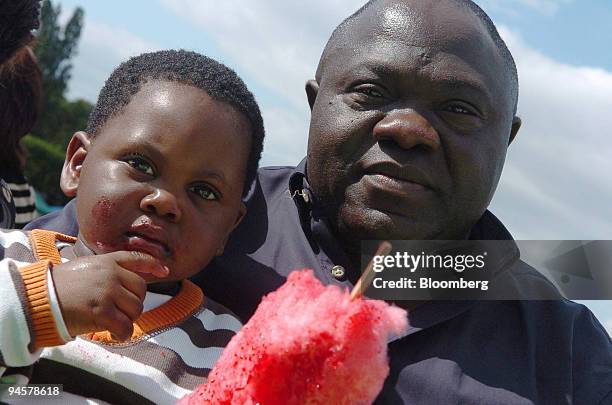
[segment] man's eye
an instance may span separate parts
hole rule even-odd
[[[445,108],[446,111],[453,113],[466,115],[477,116],[478,114],[476,113],[471,109],[463,105],[459,104],[453,104],[446,107]]]
[[[189,191],[197,195],[202,199],[211,201],[220,199],[219,198],[218,194],[215,190],[208,186],[203,184],[199,184],[201,185],[196,185],[190,186]]]
[[[155,175],[155,171],[153,167],[147,160],[142,157],[137,155],[136,155],[126,157],[124,160],[127,163],[132,167],[141,172],[148,175],[153,176]]]
[[[356,92],[363,94],[369,97],[376,98],[383,98],[384,96],[382,92],[373,87],[369,86],[362,86],[357,88],[356,87]]]

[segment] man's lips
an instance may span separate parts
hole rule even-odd
[[[430,190],[421,184],[407,180],[389,176],[384,174],[366,174],[363,179],[377,189],[394,193],[414,195],[416,193],[421,193]]]
[[[366,165],[363,170],[365,175],[371,177],[372,180],[384,187],[394,189],[409,191],[418,191],[431,190],[434,188],[429,176],[422,170],[413,166],[402,166],[393,162],[377,162],[377,163]]]

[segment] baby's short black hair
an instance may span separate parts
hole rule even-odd
[[[146,82],[152,80],[170,81],[193,86],[204,91],[214,100],[227,103],[243,114],[250,122],[252,139],[247,165],[245,184],[243,195],[247,192],[255,178],[263,147],[264,131],[263,120],[256,100],[245,84],[232,69],[208,57],[194,52],[182,50],[166,50],[138,55],[130,59],[116,68],[106,82],[99,95],[98,100],[90,115],[86,131],[94,139],[109,119],[119,114]]]

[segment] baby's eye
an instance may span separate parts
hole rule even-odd
[[[132,155],[125,158],[124,161],[137,170],[143,173],[151,176],[155,176],[155,170],[153,166],[143,157],[139,155]]]
[[[219,198],[218,192],[211,187],[205,184],[197,184],[189,187],[189,191],[197,195],[201,198],[205,200],[213,201],[214,200],[218,200]]]

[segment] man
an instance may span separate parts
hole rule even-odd
[[[293,269],[311,267],[324,283],[350,286],[359,274],[359,241],[366,239],[511,239],[511,235],[487,209],[502,171],[507,146],[517,134],[521,121],[515,117],[518,87],[514,62],[488,17],[473,2],[456,0],[373,0],[336,28],[324,51],[314,80],[307,82],[306,90],[312,113],[307,158],[296,167],[263,168],[248,198],[248,213],[230,240],[224,253],[197,280],[207,294],[247,319],[263,295],[278,287]],[[376,403],[437,404],[605,404],[612,402],[612,343],[603,328],[585,307],[566,301],[435,302],[420,305],[410,310],[408,335],[389,344],[391,372]],[[61,214],[35,226],[75,233],[72,203]]]

